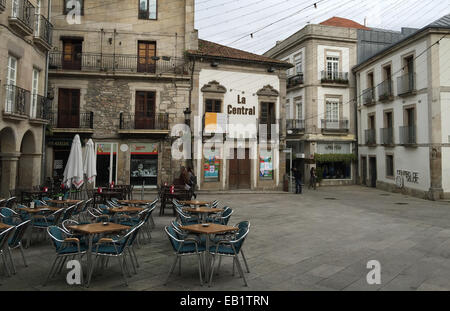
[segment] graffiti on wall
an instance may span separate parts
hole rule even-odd
[[[419,173],[405,170],[397,170],[397,174],[398,176],[402,176],[406,182],[411,183],[418,184],[419,182]]]

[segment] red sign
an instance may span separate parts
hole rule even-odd
[[[98,193],[102,193],[102,188],[100,187],[97,189]]]

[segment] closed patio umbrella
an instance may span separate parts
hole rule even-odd
[[[86,176],[88,184],[89,183],[93,183],[97,174],[96,169],[96,160],[93,140],[91,139],[90,138],[86,145],[86,148],[84,157],[83,161],[84,165],[84,173]]]
[[[64,176],[63,183],[69,187],[73,184],[78,190],[82,186],[84,182],[83,167],[82,157],[81,142],[78,133],[74,138],[72,144],[70,153],[68,161],[64,171]]]

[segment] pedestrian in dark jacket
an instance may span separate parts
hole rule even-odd
[[[195,176],[191,167],[188,167],[187,171],[188,171],[189,184],[192,195],[196,200],[197,196],[195,192],[197,184],[197,177]]]
[[[295,179],[296,189],[296,194],[301,194],[302,192],[301,175],[300,171],[295,168],[295,166],[292,170]]]

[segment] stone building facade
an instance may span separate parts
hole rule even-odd
[[[51,36],[52,28],[48,16],[50,0],[18,0],[16,1],[0,1],[0,108],[1,112],[0,121],[0,197],[9,197],[10,194],[14,195],[14,189],[29,189],[41,183],[42,152],[44,131],[49,117],[46,113],[46,109],[49,104],[47,96],[47,54],[52,46]]]
[[[291,62],[295,66],[287,71],[286,127],[287,133],[287,144],[292,150],[293,165],[302,173],[304,183],[308,183],[310,178],[310,168],[315,167],[318,176],[324,185],[355,184],[357,174],[356,147],[356,123],[354,97],[355,80],[350,69],[357,64],[357,29],[368,29],[354,21],[335,17],[320,24],[306,26],[268,51],[263,55]]]
[[[171,154],[172,139],[170,133],[174,125],[185,123],[184,109],[188,108],[190,85],[189,63],[184,60],[184,50],[197,48],[197,33],[194,27],[194,0],[156,1],[123,1],[99,5],[93,0],[85,0],[80,3],[81,16],[76,20],[77,7],[64,9],[64,1],[54,1],[52,8],[52,16],[55,26],[53,37],[55,48],[50,54],[49,87],[54,97],[51,123],[47,130],[46,141],[46,176],[57,179],[61,178],[70,150],[71,142],[75,134],[80,134],[83,146],[90,137],[94,140],[97,156],[97,177],[95,186],[105,186],[111,183],[141,185],[154,188],[159,184],[173,181],[185,161],[172,159]]]

